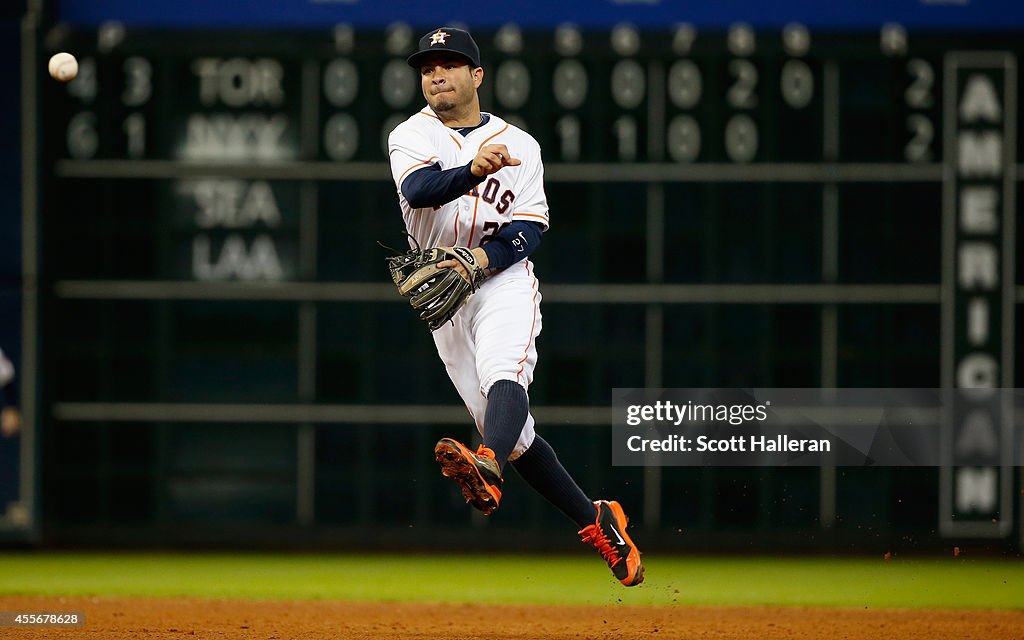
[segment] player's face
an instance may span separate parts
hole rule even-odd
[[[422,91],[428,103],[435,113],[458,111],[470,104],[476,99],[476,91],[482,80],[483,68],[473,68],[462,57],[445,55],[432,55],[420,66]]]

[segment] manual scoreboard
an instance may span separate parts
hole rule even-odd
[[[624,26],[598,34],[565,27],[537,34],[512,27],[481,34],[486,73],[482,90],[485,106],[528,130],[542,144],[555,211],[568,224],[615,225],[618,241],[644,242],[650,186],[657,186],[669,225],[718,215],[695,243],[697,251],[663,251],[659,265],[626,266],[625,280],[647,283],[653,276],[679,281],[764,281],[937,282],[943,151],[943,75],[950,47],[948,38],[912,38],[894,25],[868,35],[812,34],[798,24],[771,34],[740,25],[724,33],[704,33],[686,26],[651,33]],[[69,276],[281,281],[334,276],[330,268],[300,268],[300,217],[322,218],[333,212],[352,226],[394,227],[389,192],[373,194],[379,216],[351,215],[371,202],[325,191],[324,185],[367,183],[377,191],[388,185],[382,168],[388,131],[423,105],[416,73],[404,63],[418,33],[405,25],[371,33],[338,26],[332,33],[223,35],[133,32],[115,26],[59,39],[81,59],[81,76],[67,86],[45,83],[46,149],[55,180],[87,180],[106,195],[136,188],[150,193],[149,199],[131,201],[132,214],[109,211],[108,216],[132,216],[122,232],[148,235],[155,254],[144,271],[115,274],[113,260],[77,262]],[[786,241],[821,236],[823,194],[836,186],[852,215],[839,217],[839,250],[829,257],[821,244]],[[882,234],[861,216],[880,216],[900,208]],[[600,271],[612,247],[598,247],[590,270]],[[875,246],[855,246],[862,227],[871,227]],[[926,260],[899,260],[912,240]],[[77,216],[85,232],[101,232],[95,217]],[[745,218],[750,234],[724,233]],[[1000,50],[990,37],[975,46]],[[1014,41],[1009,38],[1002,49],[1012,57]],[[558,280],[575,277],[569,271],[552,274]],[[81,207],[96,200],[71,196]]]
[[[615,26],[475,29],[485,66],[482,106],[530,132],[541,144],[553,225],[536,260],[545,288],[543,355],[532,395],[539,404],[562,406],[566,423],[586,426],[612,387],[928,387],[976,385],[1014,387],[1020,298],[1017,158],[1020,152],[1017,60],[1024,48],[1018,35],[924,34],[893,24],[855,31],[819,31],[794,23],[778,29]],[[65,49],[79,57],[80,76],[68,85],[45,81],[40,92],[43,139],[41,215],[44,412],[63,423],[129,420],[161,422],[173,408],[213,402],[222,421],[245,422],[247,403],[279,403],[282,423],[310,424],[310,408],[335,407],[323,422],[364,419],[345,413],[345,403],[384,407],[443,396],[444,378],[396,390],[388,377],[402,358],[418,358],[429,371],[432,347],[390,291],[378,242],[399,246],[402,226],[386,157],[387,133],[423,105],[418,76],[405,62],[422,29],[398,23],[375,29],[350,26],[284,32],[139,30],[116,24],[46,33],[40,57]],[[1007,535],[1014,481],[998,449],[973,447],[963,468],[950,457],[939,510],[947,534]],[[1005,407],[987,422],[996,441],[1014,424]],[[945,425],[954,452],[959,427]]]

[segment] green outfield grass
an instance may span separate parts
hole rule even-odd
[[[865,607],[1024,608],[1024,560],[977,560],[958,558],[911,560],[801,558],[791,559],[748,557],[694,558],[646,555],[647,582],[629,590],[617,584],[597,556],[446,556],[268,554],[0,553],[0,595],[190,596],[204,598],[289,599],[340,599],[386,601],[496,602],[565,604],[712,605],[717,606],[754,605]]]

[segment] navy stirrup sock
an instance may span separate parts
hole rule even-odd
[[[597,514],[595,505],[582,491],[559,461],[554,451],[547,442],[537,435],[529,449],[512,462],[514,468],[525,481],[545,498],[574,521],[581,529],[595,522]],[[528,397],[524,388],[511,380],[499,380],[490,387],[485,418],[484,445],[494,451],[499,467],[503,469],[521,434],[526,421],[529,409]]]
[[[554,451],[547,442],[537,435],[529,449],[518,458],[511,463],[520,476],[540,494],[574,521],[580,529],[595,523],[597,516],[596,506],[582,491],[559,461]]]
[[[494,451],[499,469],[503,469],[517,442],[525,425],[529,410],[529,403],[526,391],[522,386],[510,380],[499,380],[492,385],[488,393],[484,425],[484,433],[483,444]]]

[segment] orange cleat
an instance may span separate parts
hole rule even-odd
[[[594,546],[606,561],[616,578],[625,586],[636,586],[644,581],[644,570],[639,551],[626,531],[628,519],[619,503],[615,501],[598,500],[594,503],[598,512],[595,524],[589,525],[579,532],[584,542]]]
[[[450,438],[442,438],[435,447],[435,458],[441,467],[442,474],[455,480],[460,486],[467,502],[485,514],[489,515],[497,509],[502,494],[500,488],[503,482],[493,451],[481,444],[475,453],[460,443]]]

